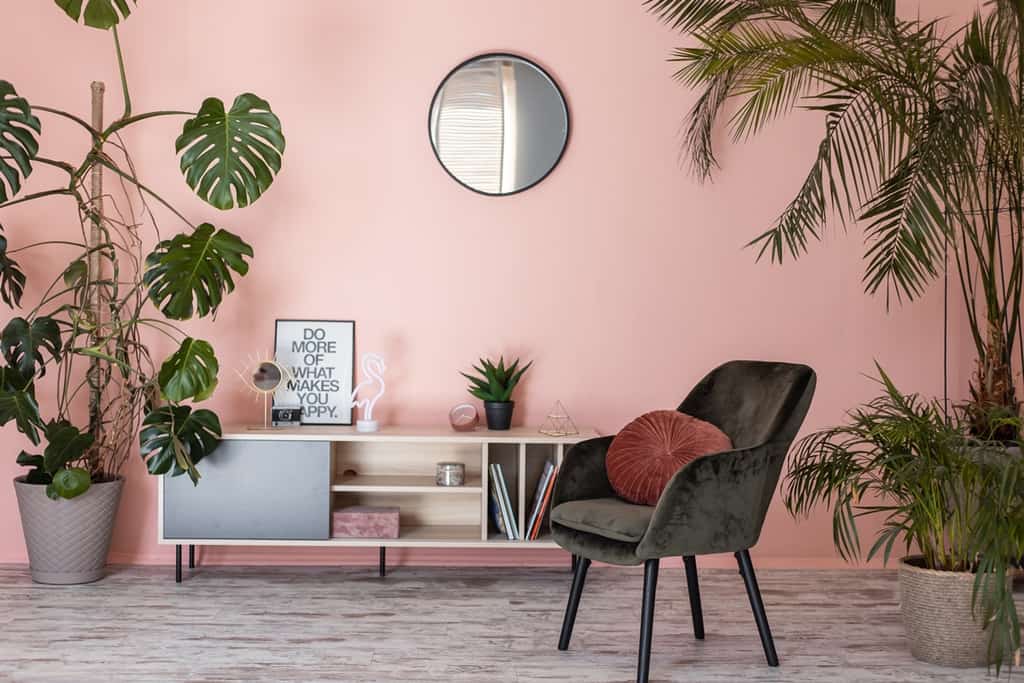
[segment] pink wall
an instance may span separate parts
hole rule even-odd
[[[197,221],[210,219],[245,236],[256,249],[255,265],[213,323],[197,322],[188,329],[215,344],[222,364],[222,385],[212,402],[226,422],[257,422],[260,410],[232,376],[248,355],[271,349],[275,317],[355,318],[359,351],[380,350],[389,360],[389,392],[379,408],[385,421],[420,425],[444,423],[448,407],[467,398],[458,371],[482,354],[519,354],[537,361],[518,399],[522,418],[538,423],[556,398],[564,402],[578,422],[611,433],[647,409],[672,407],[709,368],[732,357],[805,361],[819,372],[819,389],[806,426],[821,427],[876,391],[867,374],[877,358],[905,389],[942,394],[942,291],[937,287],[916,304],[890,312],[860,291],[862,245],[857,231],[836,232],[801,262],[780,267],[758,263],[742,245],[768,226],[795,191],[814,153],[822,123],[814,116],[794,116],[749,145],[722,148],[723,171],[714,185],[700,187],[678,163],[680,121],[696,96],[672,82],[666,56],[681,40],[633,2],[606,0],[443,1],[327,1],[253,4],[245,0],[144,2],[123,30],[136,109],[195,108],[209,94],[228,100],[248,89],[268,99],[283,120],[289,144],[283,174],[255,207],[221,216],[193,196],[177,173],[172,141],[181,122],[149,122],[129,137],[144,177]],[[572,139],[559,168],[540,186],[511,198],[486,198],[451,182],[432,155],[425,118],[434,87],[451,67],[474,53],[514,50],[543,64],[565,89],[573,119]],[[50,2],[19,3],[16,26],[0,47],[6,77],[33,102],[87,112],[90,79],[107,80],[111,112],[119,105],[109,36],[72,25]],[[156,483],[133,458],[112,552],[115,562],[170,562],[171,548],[156,545]],[[776,500],[757,550],[762,562],[777,566],[836,565],[827,513],[796,526]],[[56,200],[44,207],[5,212],[2,219],[12,244],[75,232],[70,207]],[[212,550],[206,560],[242,562],[365,562],[368,551]],[[0,562],[24,562],[25,553],[12,486],[0,487]],[[565,562],[562,554],[434,553],[394,553],[408,562]],[[48,120],[45,155],[77,154],[73,128]],[[0,432],[0,473],[15,477],[14,455],[24,444],[11,425]],[[953,390],[963,391],[968,351],[958,330],[953,339]],[[53,276],[46,262],[24,258],[31,277]],[[930,11],[960,9],[958,0],[922,3]],[[30,189],[48,188],[53,178],[40,171]],[[179,229],[167,216],[160,216],[165,232]]]

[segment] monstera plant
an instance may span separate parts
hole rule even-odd
[[[0,332],[0,425],[12,422],[34,447],[16,458],[29,468],[20,483],[42,485],[51,499],[79,497],[97,483],[116,480],[137,444],[151,474],[185,474],[198,482],[197,464],[218,446],[221,427],[215,412],[192,406],[210,397],[217,385],[218,363],[212,344],[183,332],[178,321],[215,315],[225,296],[248,271],[254,251],[243,239],[213,222],[194,223],[139,178],[121,133],[159,117],[181,118],[184,126],[174,145],[186,183],[207,203],[218,211],[247,206],[262,196],[280,170],[285,143],[280,122],[266,101],[250,93],[238,96],[229,109],[220,99],[208,98],[195,110],[134,111],[117,29],[137,8],[137,0],[56,0],[57,7],[78,23],[112,33],[119,70],[123,112],[109,124],[26,100],[10,82],[0,79],[0,210],[37,201],[69,200],[67,217],[80,225],[80,238],[43,240],[25,244],[30,226],[5,225],[12,242],[0,236],[0,299],[17,311]],[[74,123],[90,145],[83,159],[59,160],[39,155],[39,141],[50,117]],[[40,298],[25,304],[26,276],[20,264],[31,251],[51,252],[40,268],[69,251],[73,254],[51,281],[32,286]],[[144,253],[148,229],[158,234],[152,204],[182,223],[181,232],[158,240],[152,252]],[[40,166],[59,170],[62,178],[57,186],[23,194],[24,181]],[[178,348],[162,362],[152,356],[148,340],[173,338]],[[51,401],[37,402],[36,384],[44,378]]]

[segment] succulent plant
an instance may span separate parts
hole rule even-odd
[[[470,381],[469,393],[481,400],[489,402],[506,402],[510,400],[513,391],[526,371],[531,367],[532,361],[521,367],[519,359],[515,359],[510,365],[506,366],[501,356],[497,364],[486,358],[480,359],[479,364],[472,367],[480,374],[476,376],[465,373],[460,373]]]

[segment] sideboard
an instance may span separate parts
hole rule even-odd
[[[194,568],[196,545],[234,545],[379,547],[381,576],[386,568],[386,547],[475,548],[557,548],[545,533],[536,540],[510,541],[497,530],[489,512],[489,464],[500,463],[520,529],[525,528],[536,485],[548,461],[560,466],[567,446],[598,435],[593,429],[581,429],[578,435],[562,437],[547,436],[528,426],[499,431],[456,432],[448,428],[385,427],[374,433],[361,433],[350,427],[305,426],[282,428],[237,427],[225,429],[220,447],[201,462],[201,478],[197,487],[186,477],[160,477],[159,482],[158,543],[176,545],[176,582],[182,578],[182,546],[189,547],[188,567]],[[352,505],[394,506],[400,508],[400,533],[398,539],[338,538],[331,537],[331,510]],[[433,479],[437,462],[463,462],[466,473],[464,486],[438,487]]]

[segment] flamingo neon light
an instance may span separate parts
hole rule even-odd
[[[383,358],[377,353],[366,353],[361,360],[361,365],[363,380],[353,389],[350,400],[352,406],[360,408],[362,412],[361,417],[356,424],[357,431],[364,432],[374,432],[379,430],[379,422],[373,418],[373,411],[377,401],[384,395],[386,389],[383,374],[387,369]],[[360,391],[375,384],[379,386],[377,393],[371,397],[359,400],[356,398]]]

